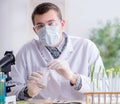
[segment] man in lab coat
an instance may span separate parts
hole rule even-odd
[[[32,21],[34,26],[33,28],[36,34],[39,38],[38,40],[33,39],[32,41],[24,45],[23,47],[18,53],[16,57],[16,63],[11,72],[12,79],[16,86],[12,88],[12,91],[8,94],[14,94],[16,95],[18,100],[20,100],[32,98],[47,99],[47,98],[63,100],[75,100],[79,99],[79,100],[84,98],[82,92],[90,91],[90,68],[95,62],[95,70],[98,71],[100,67],[104,67],[98,50],[94,43],[87,39],[83,39],[79,37],[71,36],[70,36],[63,32],[63,27],[64,29],[65,22],[62,18],[62,16],[59,8],[55,5],[51,3],[46,2],[39,5],[35,8],[32,14]],[[44,88],[42,87],[41,86],[44,79],[44,74],[41,72],[45,70],[45,68],[47,69],[49,73],[48,77],[47,84]]]

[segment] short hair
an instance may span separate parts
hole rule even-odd
[[[53,4],[49,2],[45,2],[45,3],[40,4],[37,6],[36,7],[33,12],[32,14],[32,18],[33,26],[35,24],[34,21],[35,15],[38,15],[36,14],[41,15],[49,11],[49,10],[53,10],[56,11],[57,15],[60,20],[62,20],[62,15],[60,10],[59,7],[54,4]]]

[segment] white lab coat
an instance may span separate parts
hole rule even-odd
[[[49,80],[47,88],[43,89],[35,98],[45,99],[47,98],[63,100],[79,100],[84,98],[82,92],[90,91],[90,77],[89,79],[90,71],[90,67],[96,60],[96,70],[98,70],[100,66],[104,66],[103,65],[99,52],[94,43],[87,39],[84,39],[77,37],[68,36],[68,42],[64,50],[60,56],[59,59],[63,59],[67,61],[68,62],[70,66],[72,71],[81,75],[82,81],[82,87],[79,91],[73,90],[75,89],[71,86],[70,85],[69,81],[66,80],[56,72],[53,70],[50,71],[50,80]],[[22,88],[26,86],[27,79],[31,74],[33,72],[37,70],[42,70],[42,67],[46,67],[47,63],[51,61],[53,58],[49,51],[38,41],[40,40],[32,40],[32,41],[25,45],[19,52],[16,57],[16,64],[13,68],[11,72],[11,75],[13,80],[16,84],[16,86],[12,88],[12,91],[8,94],[10,95],[14,95],[14,94],[18,95],[18,94]]]

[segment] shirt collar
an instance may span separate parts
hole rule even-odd
[[[63,39],[62,42],[56,47],[61,53],[63,51],[67,43],[67,36],[63,31]]]
[[[60,53],[63,51],[67,43],[67,36],[63,31],[63,39],[60,44],[56,47],[55,48],[57,48]],[[53,47],[45,46],[49,49],[54,49]]]

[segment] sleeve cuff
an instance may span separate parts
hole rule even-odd
[[[28,93],[28,88],[26,87],[24,87],[20,92],[18,96],[18,97],[19,100],[23,100],[31,98],[28,94],[27,91]]]
[[[75,90],[80,90],[82,86],[82,80],[80,75],[78,73],[78,77],[77,80],[75,84],[70,83],[70,85],[74,87]]]

